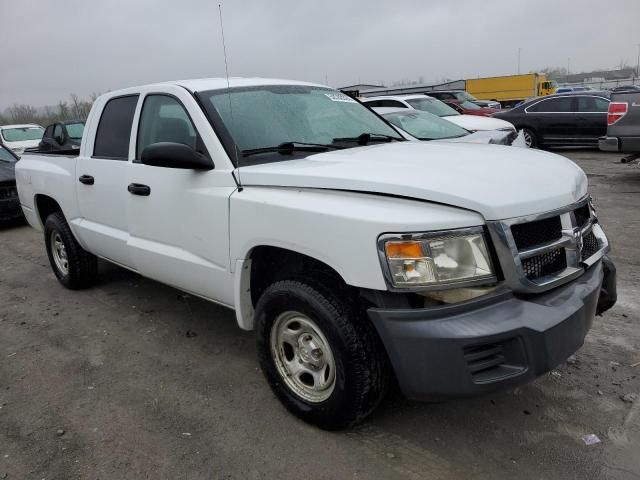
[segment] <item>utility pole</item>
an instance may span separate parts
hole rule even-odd
[[[570,57],[568,57],[567,66],[567,72],[566,79],[566,83],[569,83],[570,65]]]
[[[638,43],[638,53],[636,71],[636,78],[639,78],[640,76],[640,43]]]
[[[520,74],[521,68],[520,70],[521,62],[521,49],[522,48],[518,47],[518,64],[517,73]]]

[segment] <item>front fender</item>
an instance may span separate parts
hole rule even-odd
[[[230,202],[230,249],[231,263],[248,258],[252,249],[259,246],[272,246],[286,249],[309,256],[331,267],[351,286],[386,291],[386,285],[379,259],[377,248],[377,238],[384,233],[417,232],[467,227],[485,224],[483,218],[477,213],[443,205],[397,197],[335,190],[245,186],[242,191],[233,192]]]

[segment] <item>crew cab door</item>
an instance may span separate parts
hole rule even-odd
[[[92,253],[133,269],[127,242],[129,236],[126,210],[130,143],[133,120],[139,95],[135,94],[108,99],[101,112],[91,120],[92,124],[87,133],[88,143],[84,145],[76,167],[77,196],[81,217],[75,225],[79,238]]]
[[[150,91],[144,97],[139,108],[135,152],[127,177],[129,192],[126,196],[129,233],[128,245],[137,271],[146,276],[227,305],[233,305],[233,283],[230,272],[228,227],[229,197],[236,187],[232,174],[216,156],[219,151],[212,143],[213,132],[201,109],[190,94],[183,88],[167,86],[165,91],[158,93]],[[140,161],[143,150],[148,146],[160,142],[184,143],[212,159],[214,166],[213,170],[195,170],[188,168],[173,168],[144,165]]]

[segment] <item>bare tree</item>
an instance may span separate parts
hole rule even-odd
[[[32,123],[36,121],[37,117],[37,110],[33,107],[28,105],[22,104],[17,104],[9,107],[9,118],[12,123]]]

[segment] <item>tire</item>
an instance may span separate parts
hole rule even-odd
[[[86,251],[79,245],[69,227],[64,216],[60,211],[47,216],[44,227],[44,236],[47,253],[53,272],[64,287],[71,289],[80,289],[87,288],[93,285],[97,278],[97,257]],[[63,246],[58,249],[53,245]]]
[[[285,280],[274,283],[265,290],[256,305],[256,326],[258,355],[261,368],[274,393],[290,412],[307,422],[327,430],[336,430],[350,427],[361,421],[377,407],[386,394],[389,384],[389,366],[384,348],[373,327],[354,303],[308,280]],[[300,322],[310,321],[319,330],[313,336],[322,353],[321,361],[333,360],[333,372],[330,366],[325,366],[321,375],[328,385],[333,374],[332,386],[314,393],[313,399],[310,392],[316,385],[304,387],[299,385],[307,373],[288,375],[284,373],[287,354],[293,359],[289,364],[305,370],[304,347],[295,350],[292,343],[286,348],[287,341],[280,345],[277,341],[284,317],[294,329],[283,330],[289,335],[298,335],[305,327],[295,330],[296,319]],[[300,333],[294,343],[304,341],[306,333]]]
[[[524,137],[526,143],[529,148],[538,148],[538,141],[537,134],[532,129],[526,128],[522,129]]]

